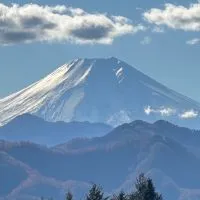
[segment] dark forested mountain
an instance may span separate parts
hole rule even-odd
[[[151,137],[155,135],[161,135],[159,136],[170,138],[188,148],[193,148],[200,149],[200,131],[196,130],[192,130],[184,127],[180,127],[169,122],[162,120],[157,121],[154,123],[148,123],[142,120],[138,120],[131,123],[124,124],[114,129],[106,135],[100,138],[94,138],[88,139],[84,138],[74,139],[70,141],[63,144],[60,144],[53,148],[62,151],[67,151],[83,150],[83,148],[92,148],[97,145],[99,146],[103,145],[104,146],[108,144],[114,144],[126,142],[132,139],[140,138],[148,140]]]
[[[25,141],[29,141],[40,144],[49,145],[55,145],[71,139],[77,137],[89,137],[102,136],[108,133],[112,128],[108,125],[100,123],[78,122],[72,122],[68,123],[62,122],[49,122],[45,121],[41,118],[28,114],[23,115],[19,116],[14,119],[10,122],[2,127],[0,127],[0,139],[12,141],[18,141],[22,140]]]
[[[97,183],[103,186],[108,193],[122,190],[128,191],[132,190],[136,176],[142,172],[153,178],[159,191],[163,193],[164,199],[177,200],[196,199],[200,198],[200,159],[197,150],[194,154],[190,147],[198,148],[198,142],[200,137],[199,132],[179,127],[164,121],[159,121],[153,124],[151,124],[141,121],[136,121],[129,124],[124,124],[116,128],[105,136],[87,139],[74,139],[66,143],[49,148],[31,143],[25,142],[12,143],[4,141],[0,141],[0,171],[6,172],[0,174],[0,180],[8,180],[3,183],[4,187],[0,191],[1,198],[9,197],[9,199],[21,199],[25,198],[29,199],[40,196],[51,196],[57,199],[62,199],[65,191],[72,190],[79,197],[83,197],[84,193],[88,188],[91,183]],[[190,141],[186,138],[190,136]]]

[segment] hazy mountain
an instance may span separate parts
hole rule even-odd
[[[116,128],[105,136],[88,139],[76,139],[61,145],[52,148],[48,148],[31,143],[23,142],[18,143],[0,142],[1,159],[0,160],[0,170],[4,169],[7,163],[13,176],[9,174],[0,174],[0,180],[6,180],[11,183],[7,188],[0,192],[2,198],[6,196],[16,199],[25,196],[28,200],[32,197],[40,195],[51,196],[58,199],[62,199],[65,191],[72,188],[79,197],[83,197],[84,191],[86,191],[90,183],[96,182],[102,185],[108,193],[115,191],[119,191],[122,189],[129,191],[132,189],[135,178],[140,172],[144,172],[155,180],[157,188],[164,194],[165,199],[178,200],[198,199],[200,196],[200,176],[199,172],[200,164],[200,158],[187,149],[188,143],[184,138],[188,135],[199,140],[200,134],[194,135],[194,131],[188,129],[180,128],[167,122],[161,121],[151,124],[141,121],[136,121],[129,124],[124,124]],[[194,145],[192,140],[189,145]],[[15,178],[15,173],[19,175]],[[160,131],[161,129],[167,131]]]
[[[107,59],[80,59],[74,60],[69,63],[62,66],[52,73],[43,79],[18,92],[0,100],[0,124],[2,125],[8,122],[15,117],[24,113],[31,113],[41,117],[48,121],[63,121],[67,122],[74,121],[79,121],[100,122],[115,125],[117,125],[138,119],[147,120],[154,120],[162,118],[178,123],[186,125],[186,121],[182,122],[179,115],[192,109],[194,112],[198,112],[200,109],[199,103],[179,94],[157,82],[145,75],[126,63],[115,58],[109,58]],[[188,126],[197,127],[200,121],[193,123],[190,119]],[[143,111],[146,107],[146,113]],[[185,119],[188,116],[184,115]],[[195,115],[191,117],[197,117]]]
[[[114,129],[108,134],[102,137],[98,138],[90,138],[92,139],[82,138],[74,139],[68,142],[55,146],[54,149],[66,152],[81,151],[89,149],[96,148],[98,143],[98,147],[104,146],[111,143],[116,144],[126,142],[134,137],[134,139],[141,138],[146,140],[155,135],[161,135],[159,136],[170,138],[179,143],[190,150],[195,149],[200,151],[200,131],[196,130],[192,130],[184,127],[180,127],[169,122],[161,120],[157,121],[154,123],[148,123],[144,121],[139,120],[121,125]]]
[[[17,117],[7,124],[0,128],[0,139],[12,141],[29,141],[40,144],[49,145],[54,145],[65,142],[73,138],[80,137],[89,137],[102,136],[108,133],[113,128],[107,125],[100,123],[78,122],[72,122],[68,123],[62,122],[48,122],[38,117],[28,114],[24,114]]]
[[[0,172],[1,170],[0,177],[1,177],[0,182],[2,187],[0,189],[0,199],[5,200],[29,200],[36,199],[41,200],[40,196],[49,197],[60,198],[64,196],[65,192],[69,190],[73,192],[76,196],[82,196],[87,189],[89,188],[89,184],[77,181],[70,181],[72,180],[65,181],[57,180],[51,177],[46,177],[41,174],[36,170],[32,168],[26,164],[16,159],[10,155],[5,152],[0,151]],[[1,148],[11,148],[18,147],[22,148],[27,145],[31,147],[31,143],[11,143],[0,141]],[[35,148],[37,148],[41,150],[41,152],[45,150],[45,148],[40,148],[40,146],[35,145]]]

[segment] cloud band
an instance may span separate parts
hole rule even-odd
[[[6,45],[19,43],[44,42],[70,42],[82,44],[88,43],[111,44],[115,38],[123,35],[135,33],[144,29],[143,25],[133,25],[131,21],[125,17],[119,16],[108,16],[107,14],[93,13],[88,13],[81,9],[77,8],[73,8],[59,5],[54,7],[46,6],[42,6],[35,4],[27,4],[21,6],[17,4],[13,4],[9,6],[0,3],[0,45]]]
[[[183,6],[179,6],[172,4],[165,4],[165,8],[161,9],[153,8],[143,14],[144,17],[147,22],[154,24],[158,26],[163,25],[164,25],[170,28],[179,30],[190,31],[200,31],[200,3],[195,3],[197,4],[191,4],[188,8]]]

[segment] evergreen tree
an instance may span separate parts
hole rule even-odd
[[[73,200],[73,196],[71,192],[68,191],[66,194],[66,200]]]
[[[93,184],[93,185],[89,191],[89,193],[86,197],[86,200],[107,200],[108,198],[107,196],[105,199],[104,194],[101,187],[100,187],[95,184]]]
[[[129,200],[163,200],[162,195],[161,195],[155,191],[155,188],[152,179],[145,177],[144,174],[142,174],[137,178],[135,186],[136,190],[136,191],[132,193],[129,197]]]
[[[114,195],[112,199],[113,200],[127,200],[127,196],[122,190],[118,195]]]
[[[135,191],[128,195],[122,191],[118,195],[114,195],[110,200],[163,200],[162,195],[156,192],[155,187],[153,183],[152,179],[149,178],[144,176],[144,174],[141,174],[137,179],[135,185]],[[93,185],[89,191],[89,192],[86,197],[86,200],[108,200],[108,197],[104,197],[104,193],[102,189],[102,188],[95,184],[93,184]],[[73,200],[73,196],[71,192],[67,192],[66,195],[66,200]],[[41,200],[45,200],[45,198],[41,196]]]

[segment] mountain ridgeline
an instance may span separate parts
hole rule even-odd
[[[15,118],[5,125],[0,128],[0,138],[9,141],[28,141],[49,146],[51,146],[65,142],[73,138],[82,138],[86,137],[88,138],[98,136],[102,136],[106,134],[113,129],[111,126],[101,123],[79,122],[71,122],[67,123],[63,122],[48,122],[41,118],[28,114],[24,114]]]
[[[62,66],[46,77],[22,90],[0,100],[0,200],[38,200],[41,196],[52,197],[57,200],[61,200],[68,190],[75,194],[75,199],[83,198],[93,182],[100,184],[108,195],[122,191],[129,193],[133,188],[136,177],[142,173],[155,181],[156,189],[163,194],[163,199],[178,200],[191,200],[200,199],[200,131],[193,129],[200,128],[200,104],[166,87],[124,62],[116,58],[106,59],[76,59]]]
[[[199,145],[200,139],[200,132],[176,126],[168,122],[160,120],[154,123],[149,123],[142,121],[135,121],[131,123],[124,124],[112,130],[107,134],[103,136],[89,139],[84,138],[74,139],[65,143],[49,148],[28,142],[12,142],[0,141],[0,178],[1,182],[0,195],[1,199],[17,200],[38,198],[41,196],[52,197],[59,200],[63,199],[64,195],[67,191],[71,191],[77,196],[74,198],[82,198],[92,183],[98,183],[104,188],[107,194],[124,190],[126,192],[132,191],[135,179],[142,172],[153,179],[158,190],[162,192],[164,199],[177,200],[197,199],[200,198],[200,176],[199,172],[200,166],[200,149]]]
[[[177,124],[195,128],[199,127],[200,122],[199,118],[191,120],[183,120],[179,118],[180,113],[193,109],[197,113],[200,109],[200,104],[166,87],[145,75],[126,63],[116,58],[109,58],[107,59],[76,59],[62,66],[46,77],[22,90],[0,100],[0,125],[4,125],[14,118],[25,113],[30,113],[40,117],[50,122],[61,121],[69,122],[74,121],[88,121],[92,123],[105,123],[113,126],[139,119],[146,120],[151,122],[160,119],[166,119]],[[149,107],[153,110],[145,111]]]

